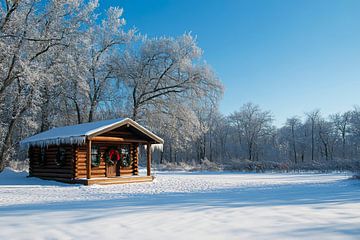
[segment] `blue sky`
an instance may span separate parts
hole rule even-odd
[[[204,58],[213,68],[225,86],[225,93],[220,105],[221,112],[227,114],[239,109],[241,105],[247,102],[256,103],[264,109],[272,111],[278,125],[283,124],[288,116],[301,115],[305,112],[318,108],[326,115],[330,113],[341,112],[352,109],[353,105],[360,105],[360,1],[356,0],[262,0],[252,0],[246,1],[234,0],[119,0],[100,1],[101,7],[122,6],[128,27],[135,26],[140,32],[149,36],[175,36],[191,31],[197,38],[199,45],[204,51]]]

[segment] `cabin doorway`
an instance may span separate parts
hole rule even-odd
[[[113,177],[120,176],[121,174],[121,163],[122,162],[118,161],[116,163],[112,165],[110,164],[106,164],[106,176],[109,177]]]
[[[117,165],[119,164],[116,164],[112,165],[107,163],[106,166],[106,176],[109,177],[115,177],[120,175],[121,174],[117,175],[118,174],[116,173],[121,171],[117,171]]]
[[[106,176],[109,177],[114,177],[124,175],[132,175],[132,163],[130,153],[130,145],[128,144],[122,144],[111,150],[108,153],[112,163],[114,164],[108,163],[106,163]]]
[[[116,147],[115,149],[110,150],[108,154],[109,154],[110,162],[107,162],[106,165],[106,176],[109,177],[113,177],[120,176],[120,172],[121,162],[120,163],[121,155]]]

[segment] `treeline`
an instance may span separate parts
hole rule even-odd
[[[224,116],[218,112],[218,103],[223,93],[223,87],[217,76],[202,58],[202,51],[197,45],[196,40],[189,33],[175,38],[169,37],[149,38],[126,26],[120,8],[109,8],[105,14],[97,14],[98,1],[72,0],[46,1],[32,0],[14,1],[2,0],[0,7],[0,171],[12,160],[22,160],[25,154],[19,150],[19,141],[28,136],[54,127],[120,117],[130,117],[143,124],[165,139],[164,152],[157,154],[155,160],[161,163],[186,163],[193,165],[212,163],[219,165],[254,164],[276,162],[279,166],[292,165],[301,168],[310,163],[326,163],[323,168],[330,168],[336,164],[349,160],[356,163],[359,158],[360,124],[360,110],[356,108],[346,113],[332,115],[324,119],[319,110],[307,113],[303,119],[296,117],[288,119],[286,125],[278,129],[274,126],[271,112],[263,110],[253,104],[247,104],[228,116]]]
[[[185,161],[199,164],[205,159],[229,169],[250,170],[256,170],[257,166],[259,170],[272,169],[284,170],[293,169],[316,170],[360,170],[360,108],[356,107],[352,110],[324,117],[319,110],[314,110],[299,116],[288,118],[284,126],[278,128],[274,126],[272,112],[262,110],[258,105],[248,103],[243,105],[240,109],[225,117],[215,110],[202,116],[202,124],[206,130],[202,135],[190,144],[190,148],[174,152],[170,147],[165,148],[166,161]]]

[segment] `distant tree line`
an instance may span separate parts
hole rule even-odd
[[[273,123],[273,117],[270,111],[264,111],[257,105],[247,102],[239,110],[225,116],[215,110],[210,114],[203,115],[205,130],[200,138],[193,142],[192,148],[177,153],[179,158],[186,159],[191,161],[195,160],[199,163],[205,159],[225,165],[235,165],[244,161],[256,163],[273,162],[279,167],[298,169],[325,168],[325,169],[352,170],[360,169],[360,108],[356,107],[352,110],[324,117],[318,109],[305,113],[303,117],[296,116],[288,118],[282,127],[275,127]],[[165,147],[167,160],[175,161],[174,155]]]
[[[271,112],[262,110],[256,105],[249,103],[242,106],[239,110],[226,117],[218,112],[218,104],[223,94],[223,86],[214,72],[203,60],[201,48],[197,46],[196,39],[188,33],[175,38],[169,37],[148,38],[131,28],[126,28],[121,9],[112,7],[107,10],[105,15],[98,14],[98,0],[47,1],[43,0],[27,0],[19,1],[1,0],[0,5],[0,171],[12,160],[21,160],[24,155],[19,149],[19,141],[26,137],[54,127],[119,117],[130,117],[147,126],[165,139],[164,151],[155,157],[159,163],[178,163],[201,164],[206,160],[220,165],[233,164],[243,161],[254,162],[271,161],[296,165],[300,167],[307,163],[326,162],[330,166],[336,160],[359,159],[360,125],[360,109],[356,108],[345,113],[332,115],[325,119],[318,110],[307,113],[304,120],[292,116],[281,129],[274,126]]]

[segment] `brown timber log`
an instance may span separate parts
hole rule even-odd
[[[151,145],[149,142],[147,145],[147,176],[151,176]]]
[[[88,141],[87,152],[87,178],[90,179],[91,177],[91,169],[92,171],[91,166],[91,144],[92,144],[91,140]]]
[[[112,137],[100,136],[96,136],[91,138],[92,141],[105,142],[116,142],[133,143],[147,143],[146,141],[134,139],[130,139],[117,137]]]
[[[72,178],[72,174],[70,173],[67,174],[63,173],[43,173],[35,171],[33,171],[33,176],[46,177],[63,178]]]

